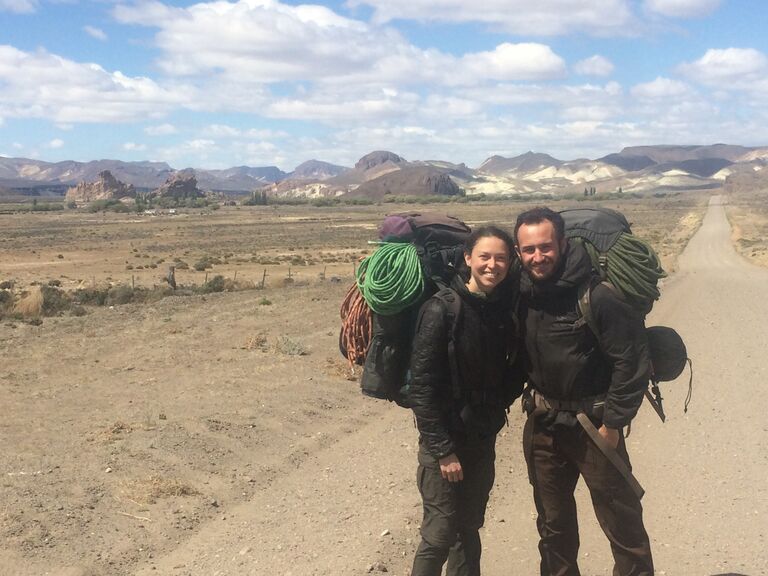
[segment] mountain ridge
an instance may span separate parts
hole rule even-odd
[[[660,189],[695,189],[720,187],[733,172],[743,172],[744,165],[757,172],[768,164],[768,147],[749,147],[719,143],[710,145],[654,145],[632,146],[596,159],[560,160],[546,153],[529,151],[514,157],[491,155],[477,169],[442,160],[410,161],[392,151],[378,150],[365,154],[351,168],[313,159],[301,163],[291,172],[285,172],[275,166],[254,167],[239,166],[218,170],[187,168],[182,171],[193,173],[202,189],[233,194],[243,194],[262,189],[273,195],[293,197],[332,197],[345,195],[379,197],[385,194],[407,195],[454,194],[454,184],[468,194],[484,193],[545,194],[578,192],[586,184],[604,191],[642,192]],[[101,171],[108,170],[121,181],[140,189],[156,189],[178,172],[166,163],[149,161],[131,162],[104,159],[87,162],[65,161],[52,163],[33,159],[0,157],[0,187],[29,194],[47,187],[55,196],[62,188],[96,180]]]

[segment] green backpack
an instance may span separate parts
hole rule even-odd
[[[660,295],[658,281],[667,275],[652,247],[632,233],[630,225],[622,213],[608,208],[597,207],[564,210],[560,212],[565,222],[565,235],[570,241],[582,244],[591,258],[593,270],[600,276],[602,282],[643,315],[647,315]],[[646,397],[662,420],[666,419],[658,383],[674,380],[681,374],[687,363],[691,368],[688,393],[685,403],[685,413],[691,400],[692,388],[692,365],[682,338],[672,327],[655,326],[646,328],[652,367],[650,389],[646,391]],[[598,333],[590,303],[592,283],[586,283],[579,288],[578,307],[585,322],[593,332]]]

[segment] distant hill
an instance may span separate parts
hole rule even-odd
[[[560,166],[562,162],[547,154],[530,152],[511,158],[506,158],[498,155],[488,158],[478,169],[479,171],[494,174],[498,174],[509,171],[533,171],[552,166]]]
[[[445,172],[429,166],[408,166],[399,170],[390,172],[372,180],[366,181],[354,190],[345,195],[351,197],[365,197],[375,199],[380,199],[386,196],[422,196],[437,195],[452,196],[461,194],[461,189]]]
[[[644,155],[625,155],[614,153],[598,159],[600,161],[620,168],[629,172],[642,170],[650,166],[657,164],[657,162]]]
[[[296,167],[286,178],[297,180],[326,180],[340,175],[350,170],[349,168],[317,160],[309,160]]]
[[[702,146],[698,145],[687,146],[669,145],[637,146],[624,148],[618,155],[626,157],[634,157],[645,156],[657,163],[678,162],[711,158],[720,158],[732,161],[736,161],[754,149],[740,146],[720,144]]]
[[[291,172],[285,172],[275,166],[258,167],[240,166],[220,170],[186,169],[196,177],[200,190],[242,195],[261,188],[270,196],[291,197],[335,197],[347,194],[377,198],[387,195],[455,194],[461,188],[468,194],[577,194],[589,185],[601,193],[617,192],[640,193],[663,190],[708,190],[721,188],[726,180],[733,177],[735,182],[762,181],[763,173],[757,177],[752,173],[768,165],[768,146],[751,147],[723,144],[706,145],[660,145],[632,146],[596,159],[560,160],[548,154],[530,151],[514,157],[491,156],[476,169],[443,160],[408,160],[392,151],[376,150],[365,154],[350,168],[314,159],[301,163]],[[125,162],[117,160],[99,160],[88,162],[67,161],[52,163],[29,159],[0,157],[0,186],[25,196],[56,197],[81,182],[94,182],[103,170],[108,170],[119,180],[143,192],[157,189],[178,171],[163,162]]]

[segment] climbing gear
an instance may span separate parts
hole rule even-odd
[[[356,283],[349,288],[341,306],[340,313],[342,321],[342,326],[339,337],[339,347],[342,354],[349,362],[351,367],[363,364],[373,333],[372,313]]]
[[[658,281],[667,276],[653,248],[646,242],[633,235],[629,223],[621,213],[607,208],[597,207],[562,210],[560,213],[565,223],[565,235],[570,239],[583,245],[590,257],[594,269],[603,281],[608,281],[636,308],[647,314],[660,295]]]
[[[362,393],[367,396],[393,401],[403,406],[407,405],[408,365],[418,312],[422,304],[434,294],[444,303],[450,326],[455,327],[460,313],[460,298],[448,286],[463,262],[464,245],[472,230],[457,218],[434,214],[410,212],[388,215],[380,226],[376,251],[362,261],[356,273],[356,283],[350,290],[341,308],[342,324],[340,347],[348,361],[363,365],[363,373],[360,381]],[[449,333],[449,361],[454,364],[453,329]],[[363,303],[356,302],[355,290],[362,297]]]
[[[655,253],[650,245],[633,235],[629,223],[621,213],[607,208],[581,208],[561,211],[565,224],[565,236],[574,241],[582,243],[590,256],[593,269],[600,277],[601,284],[612,290],[623,300],[644,316],[649,312],[660,294],[657,281],[666,276]],[[682,372],[687,362],[691,369],[688,393],[684,407],[686,413],[692,396],[692,365],[681,337],[673,328],[660,326],[646,328],[651,362],[651,376],[650,389],[645,391],[645,395],[663,423],[666,418],[663,408],[659,382],[675,380]],[[600,332],[591,309],[591,294],[595,285],[591,279],[578,288],[578,307],[583,321],[596,335]]]
[[[424,290],[424,279],[417,250],[413,244],[400,242],[385,242],[380,244],[374,253],[363,260],[357,270],[357,285],[366,302],[375,314],[389,315],[396,314],[420,299]]]

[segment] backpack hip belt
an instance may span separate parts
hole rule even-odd
[[[606,397],[605,395],[599,395],[576,400],[564,400],[549,398],[543,395],[535,389],[531,389],[528,393],[532,401],[532,407],[537,414],[553,411],[562,411],[576,413],[582,412],[594,417],[601,417]]]

